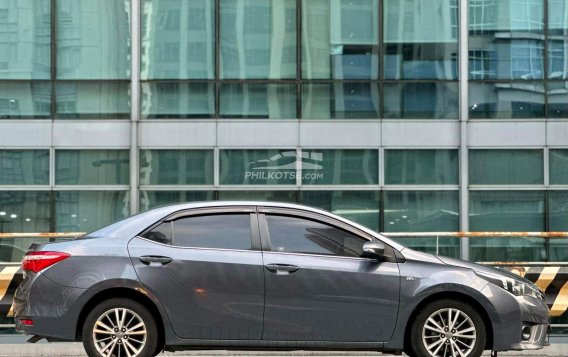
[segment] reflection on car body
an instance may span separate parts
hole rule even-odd
[[[521,350],[542,348],[546,342],[549,323],[548,310],[542,294],[533,283],[507,272],[462,261],[414,251],[357,224],[327,212],[299,205],[259,202],[212,202],[177,205],[159,208],[129,218],[70,242],[33,245],[23,261],[24,278],[15,295],[14,308],[17,330],[38,339],[82,341],[89,356],[153,356],[163,349],[172,351],[196,348],[319,349],[403,351],[411,356],[430,357],[466,356],[479,357],[483,350]]]

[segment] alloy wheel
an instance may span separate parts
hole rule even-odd
[[[146,325],[141,317],[132,310],[124,308],[113,308],[102,314],[96,321],[92,330],[94,344],[96,349],[101,356],[108,357],[135,357],[139,355],[146,345],[147,337],[147,332]]]
[[[426,350],[431,357],[466,357],[470,354],[474,347],[477,339],[475,326],[472,320],[467,314],[460,310],[455,308],[445,308],[436,311],[429,316],[423,326],[422,331],[422,341]]]

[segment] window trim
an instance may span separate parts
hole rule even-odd
[[[266,215],[269,214],[291,217],[314,221],[319,223],[328,225],[334,228],[346,231],[362,239],[369,241],[377,240],[385,244],[386,250],[392,250],[392,257],[387,254],[382,262],[397,262],[397,251],[389,245],[383,242],[379,239],[348,224],[327,216],[313,212],[291,209],[275,207],[264,207],[258,206],[258,219],[260,228],[262,249],[263,253],[279,254],[286,255],[298,255],[331,258],[366,260],[370,258],[356,257],[352,257],[330,254],[307,253],[291,252],[279,252],[271,250],[270,237]]]
[[[191,249],[207,249],[231,251],[261,251],[261,241],[258,222],[258,218],[256,212],[256,207],[252,206],[237,206],[233,207],[211,207],[183,210],[172,213],[165,217],[157,221],[136,236],[138,237],[159,244],[174,248]],[[203,247],[196,247],[177,245],[175,243],[175,233],[172,226],[172,234],[173,232],[172,242],[169,244],[162,243],[147,239],[143,235],[147,233],[163,223],[172,223],[179,219],[197,216],[222,215],[227,214],[249,214],[250,241],[251,245],[250,249],[215,248]]]

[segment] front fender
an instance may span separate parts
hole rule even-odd
[[[455,298],[461,297],[476,301],[485,311],[487,316],[490,320],[492,326],[501,326],[506,324],[506,320],[515,320],[506,314],[506,307],[502,306],[502,299],[498,299],[498,303],[494,302],[496,295],[502,295],[490,287],[487,281],[478,277],[471,269],[450,266],[440,263],[432,262],[408,261],[399,265],[401,277],[400,302],[398,319],[393,339],[385,344],[386,349],[400,350],[404,349],[405,335],[410,322],[417,310],[426,302],[432,299]],[[498,337],[494,335],[494,340]]]

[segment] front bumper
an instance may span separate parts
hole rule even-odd
[[[510,346],[507,350],[537,350],[541,349],[545,346],[549,345],[549,338],[550,324],[539,324],[537,325],[531,325],[531,335],[529,339],[514,344]]]
[[[494,343],[493,350],[497,351],[520,350],[536,350],[541,349],[548,344],[550,328],[550,324],[549,309],[544,300],[529,296],[514,296],[500,288],[494,287],[502,291],[494,290],[495,294],[507,294],[500,299],[502,320],[498,323],[494,323]],[[523,329],[528,329],[530,334],[523,336]]]

